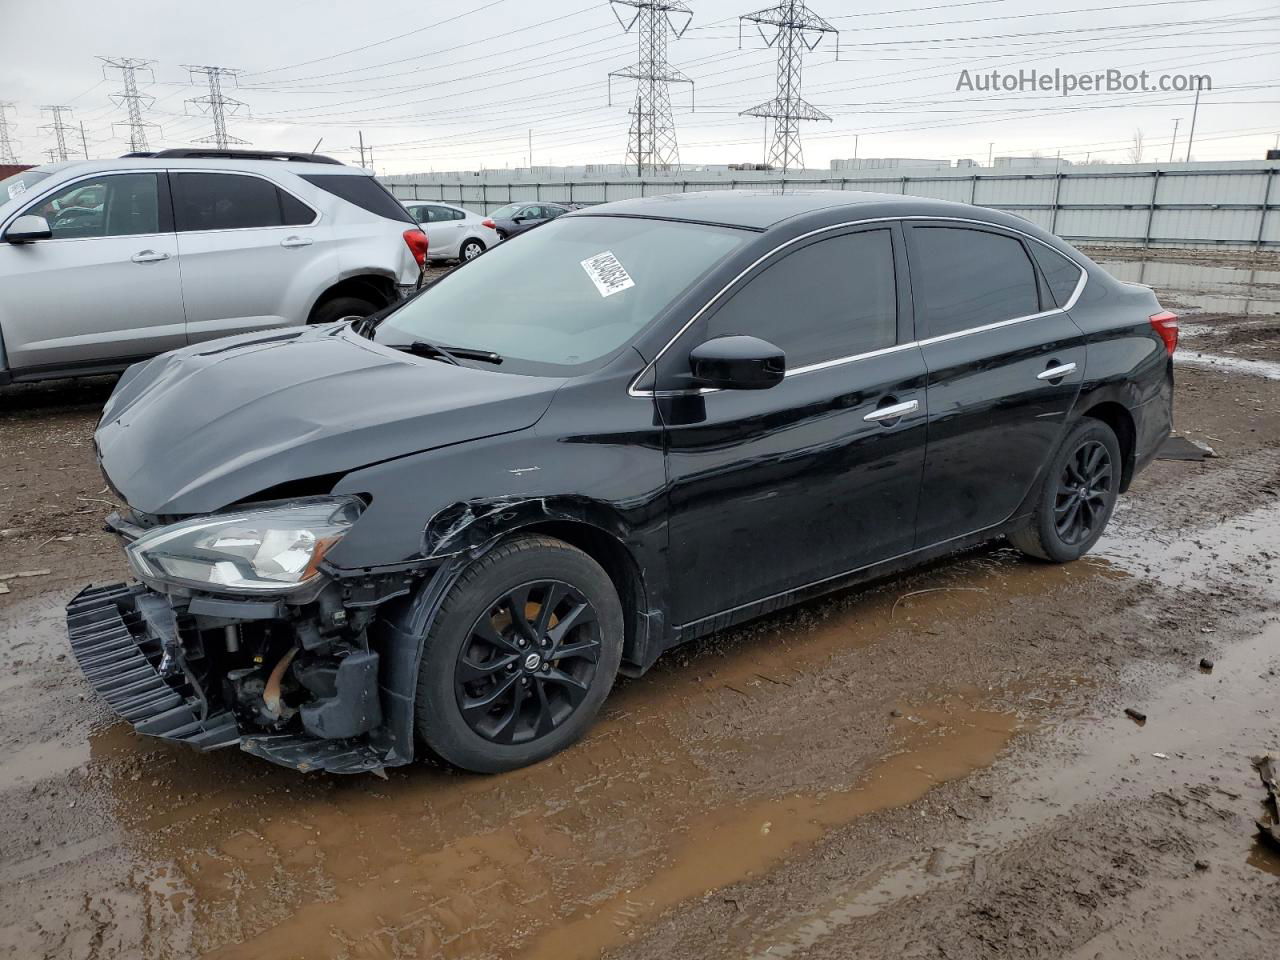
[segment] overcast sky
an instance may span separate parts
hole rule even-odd
[[[123,110],[108,99],[120,86],[117,75],[104,80],[99,55],[155,59],[154,73],[139,73],[140,89],[154,96],[152,146],[182,146],[213,132],[210,120],[183,102],[208,90],[191,86],[183,64],[213,64],[244,71],[224,92],[246,104],[227,120],[230,132],[257,147],[309,149],[323,136],[321,150],[352,162],[361,130],[380,174],[525,165],[531,129],[535,165],[623,161],[633,83],[615,80],[610,106],[605,75],[636,60],[636,37],[625,35],[607,3],[587,0],[474,0],[468,4],[435,0],[174,3],[170,0],[0,0],[0,100],[17,104],[8,117],[21,159],[37,163],[53,142],[41,104],[69,104],[73,149],[82,154],[79,123],[84,122],[90,156],[114,156],[128,148]],[[839,60],[833,34],[804,60],[804,97],[833,119],[803,124],[806,166],[826,167],[833,158],[855,156],[863,157],[972,158],[1031,154],[1119,162],[1130,160],[1135,130],[1143,130],[1143,160],[1168,160],[1175,120],[1180,119],[1175,158],[1183,159],[1193,110],[1191,93],[980,92],[956,89],[961,71],[1140,71],[1209,74],[1214,89],[1201,97],[1192,156],[1202,160],[1262,159],[1280,131],[1280,3],[1243,0],[1145,0],[1113,7],[1096,0],[898,0],[812,0],[811,9],[839,29]],[[671,87],[683,163],[763,160],[765,122],[737,114],[774,94],[775,54],[750,27],[739,49],[737,16],[758,9],[748,0],[690,0],[692,27],[670,46],[670,62],[696,81],[696,111],[686,87]]]

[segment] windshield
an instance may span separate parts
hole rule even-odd
[[[566,372],[563,368],[589,363],[617,350],[649,324],[689,286],[732,251],[746,243],[754,234],[728,228],[644,219],[578,216],[564,217],[496,247],[457,270],[389,316],[376,332],[376,341],[403,346],[419,339],[447,347],[492,351],[506,359],[534,364],[533,372]]]
[[[38,182],[50,176],[50,174],[32,169],[23,171],[0,180],[0,203],[5,203],[21,196]]]
[[[514,216],[517,211],[527,204],[522,202],[508,204],[487,215],[491,218],[496,219],[509,219]]]

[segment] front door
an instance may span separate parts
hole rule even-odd
[[[1059,442],[1085,372],[1085,345],[1082,333],[1067,314],[1055,306],[1027,250],[1028,239],[997,229],[928,222],[908,227],[911,277],[917,324],[928,375],[928,446],[917,529],[917,546],[923,547],[998,525],[1016,511]]]
[[[192,343],[257,329],[304,322],[315,295],[314,281],[304,288],[299,283],[305,267],[320,258],[334,258],[330,276],[340,275],[330,240],[332,233],[311,207],[267,179],[243,172],[171,172],[188,341]]]
[[[63,369],[80,370],[133,360],[184,345],[184,316],[177,251],[163,176],[155,173],[116,173],[82,178],[35,201],[18,215],[43,215],[51,227],[53,238],[20,244],[0,243],[0,325],[10,368],[16,376]]]
[[[833,234],[786,248],[738,285],[714,312],[691,327],[658,361],[656,402],[665,428],[669,482],[670,550],[673,619],[681,626],[911,550],[925,439],[924,362],[911,334],[910,305],[896,279],[904,254],[898,227],[882,226]],[[783,382],[768,390],[696,392],[663,398],[661,389],[687,380],[689,350],[706,339],[735,334],[756,335],[785,351],[788,372]]]

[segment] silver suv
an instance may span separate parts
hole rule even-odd
[[[370,173],[318,155],[196,150],[170,150],[107,161],[85,161],[37,166],[0,182],[0,383],[117,371],[140,359],[200,341],[263,328],[324,322],[377,311],[417,288],[427,253],[427,237],[406,210]]]

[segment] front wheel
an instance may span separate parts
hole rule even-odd
[[[1033,513],[1008,538],[1013,545],[1029,556],[1058,563],[1073,561],[1088,552],[1100,537],[1115,507],[1121,478],[1121,452],[1115,433],[1106,423],[1086,417],[1068,433],[1046,471]]]
[[[419,737],[440,758],[463,769],[486,773],[510,770],[542,760],[572,744],[586,731],[612,687],[622,654],[623,614],[616,590],[605,571],[585,553],[561,541],[543,536],[523,536],[498,546],[467,569],[446,596],[426,638],[417,691],[416,722]]]

